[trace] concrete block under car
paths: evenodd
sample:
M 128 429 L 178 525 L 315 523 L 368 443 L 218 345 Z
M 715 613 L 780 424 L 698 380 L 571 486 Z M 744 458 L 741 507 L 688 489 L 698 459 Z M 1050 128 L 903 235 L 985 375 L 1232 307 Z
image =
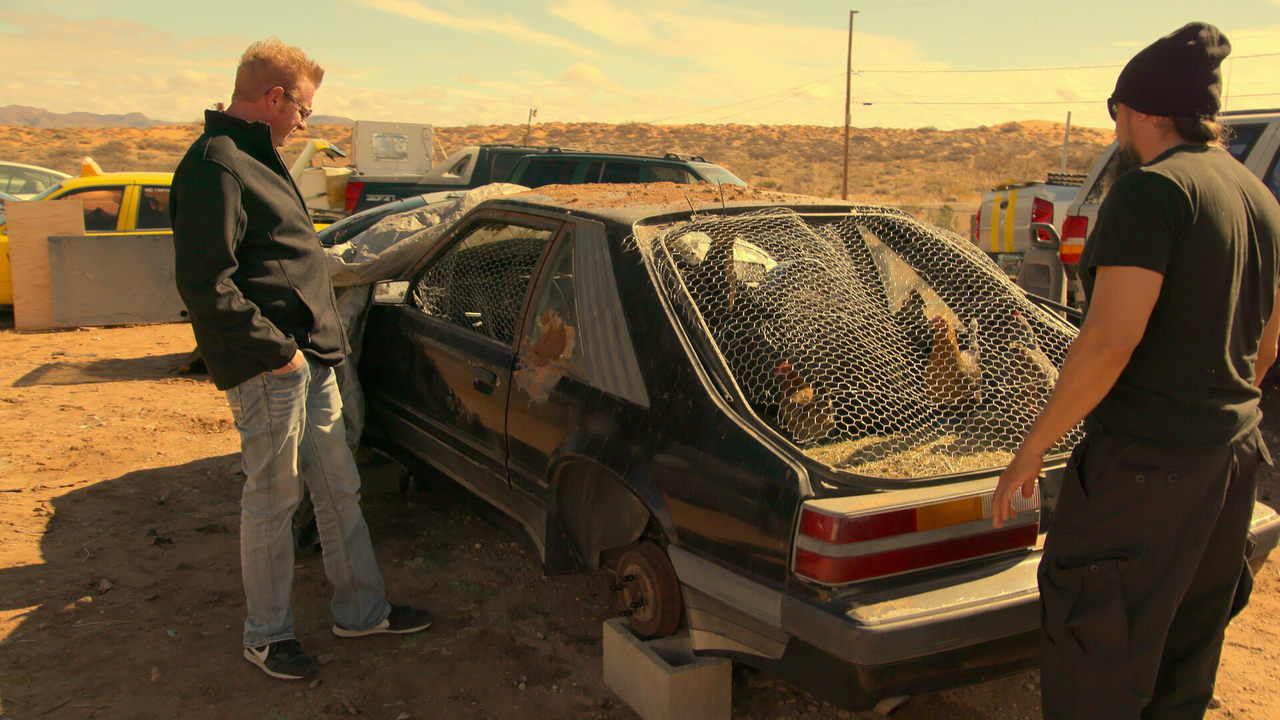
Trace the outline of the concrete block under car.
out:
M 606 685 L 645 720 L 731 720 L 732 661 L 724 658 L 694 656 L 687 636 L 676 636 L 645 641 L 633 635 L 623 617 L 605 621 L 603 631 L 603 678 Z

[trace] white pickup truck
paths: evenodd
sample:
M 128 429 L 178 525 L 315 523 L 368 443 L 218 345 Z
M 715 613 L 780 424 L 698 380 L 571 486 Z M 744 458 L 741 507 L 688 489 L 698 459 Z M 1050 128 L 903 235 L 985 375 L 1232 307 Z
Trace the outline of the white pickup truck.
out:
M 1012 278 L 1019 274 L 1023 258 L 1030 248 L 1032 223 L 1049 223 L 1060 229 L 1069 204 L 1074 200 L 1085 177 L 1081 174 L 1063 173 L 1049 173 L 1045 182 L 1009 183 L 997 187 L 984 195 L 978 212 L 973 218 L 971 238 L 975 245 L 986 253 Z M 1047 240 L 1047 232 L 1040 230 L 1038 236 L 1041 240 Z
M 1112 143 L 1104 152 L 1087 177 L 1077 197 L 1069 206 L 1063 224 L 1038 228 L 1047 239 L 1033 241 L 1023 260 L 1017 283 L 1027 291 L 1064 305 L 1081 308 L 1083 304 L 1083 293 L 1078 280 L 1078 262 L 1089 233 L 1096 224 L 1098 209 L 1113 179 L 1116 144 Z M 1280 109 L 1223 112 L 1218 119 L 1231 130 L 1227 150 L 1264 182 L 1273 193 L 1280 197 Z

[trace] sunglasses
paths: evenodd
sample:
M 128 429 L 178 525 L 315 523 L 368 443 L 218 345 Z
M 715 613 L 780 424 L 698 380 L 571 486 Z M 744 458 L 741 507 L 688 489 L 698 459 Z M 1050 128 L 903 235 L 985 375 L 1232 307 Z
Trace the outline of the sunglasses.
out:
M 1113 97 L 1109 97 L 1106 102 L 1109 114 L 1112 121 L 1116 121 L 1118 112 L 1119 103 L 1120 102 Z
M 297 107 L 302 121 L 306 121 L 311 116 L 313 112 L 312 108 L 306 106 L 282 89 L 283 96 Z

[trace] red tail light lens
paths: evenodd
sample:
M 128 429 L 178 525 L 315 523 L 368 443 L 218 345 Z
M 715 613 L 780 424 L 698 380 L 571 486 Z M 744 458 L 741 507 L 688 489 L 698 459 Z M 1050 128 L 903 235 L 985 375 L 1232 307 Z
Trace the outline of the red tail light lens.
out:
M 850 513 L 835 512 L 825 501 L 808 501 L 802 509 L 796 543 L 794 570 L 796 574 L 824 584 L 836 585 L 891 575 L 1034 546 L 1038 535 L 1039 488 L 1031 499 L 1025 499 L 1015 492 L 1014 505 L 1019 514 L 998 531 L 991 526 L 991 492 L 941 502 L 876 512 Z
M 981 207 L 973 217 L 973 224 L 971 230 L 971 237 L 973 242 L 977 244 L 981 244 L 981 222 L 982 218 Z
M 347 213 L 355 212 L 355 208 L 363 192 L 364 182 L 348 182 L 345 191 L 344 206 Z
M 1069 216 L 1065 219 L 1062 239 L 1060 245 L 1060 258 L 1063 263 L 1070 264 L 1078 264 L 1088 232 L 1088 218 L 1084 216 Z
M 1040 198 L 1035 198 L 1033 202 L 1032 211 L 1032 223 L 1047 223 L 1052 224 L 1054 216 L 1054 208 L 1051 202 Z M 1037 229 L 1036 234 L 1038 241 L 1047 242 L 1050 240 L 1049 234 L 1045 231 Z

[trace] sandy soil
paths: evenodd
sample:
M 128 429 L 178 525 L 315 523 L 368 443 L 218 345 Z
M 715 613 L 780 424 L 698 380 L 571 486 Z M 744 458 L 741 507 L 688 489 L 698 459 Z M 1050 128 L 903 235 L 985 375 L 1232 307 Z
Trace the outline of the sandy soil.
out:
M 298 558 L 294 597 L 297 628 L 305 647 L 323 663 L 316 682 L 271 681 L 239 657 L 242 603 L 237 560 L 238 495 L 241 483 L 236 436 L 223 398 L 203 376 L 181 376 L 175 371 L 194 345 L 187 325 L 167 325 L 17 334 L 10 320 L 0 330 L 0 580 L 0 718 L 323 718 L 327 717 L 524 719 L 635 718 L 601 683 L 601 622 L 609 616 L 607 582 L 601 575 L 544 578 L 525 539 L 492 511 L 448 485 L 400 493 L 401 470 L 374 457 L 365 457 L 366 513 L 393 600 L 427 606 L 438 616 L 437 626 L 417 637 L 340 640 L 328 633 L 327 588 L 319 557 Z M 1252 605 L 1228 632 L 1214 718 L 1280 718 L 1280 574 L 1274 561 L 1262 571 Z M 900 720 L 1038 719 L 1038 673 L 1029 672 L 979 685 L 913 698 L 892 715 Z M 738 672 L 734 684 L 734 716 L 742 720 L 873 718 L 877 714 L 841 712 L 764 675 Z M 1270 473 L 1262 497 L 1280 501 L 1280 486 Z M 1269 425 L 1273 448 L 1280 440 Z

